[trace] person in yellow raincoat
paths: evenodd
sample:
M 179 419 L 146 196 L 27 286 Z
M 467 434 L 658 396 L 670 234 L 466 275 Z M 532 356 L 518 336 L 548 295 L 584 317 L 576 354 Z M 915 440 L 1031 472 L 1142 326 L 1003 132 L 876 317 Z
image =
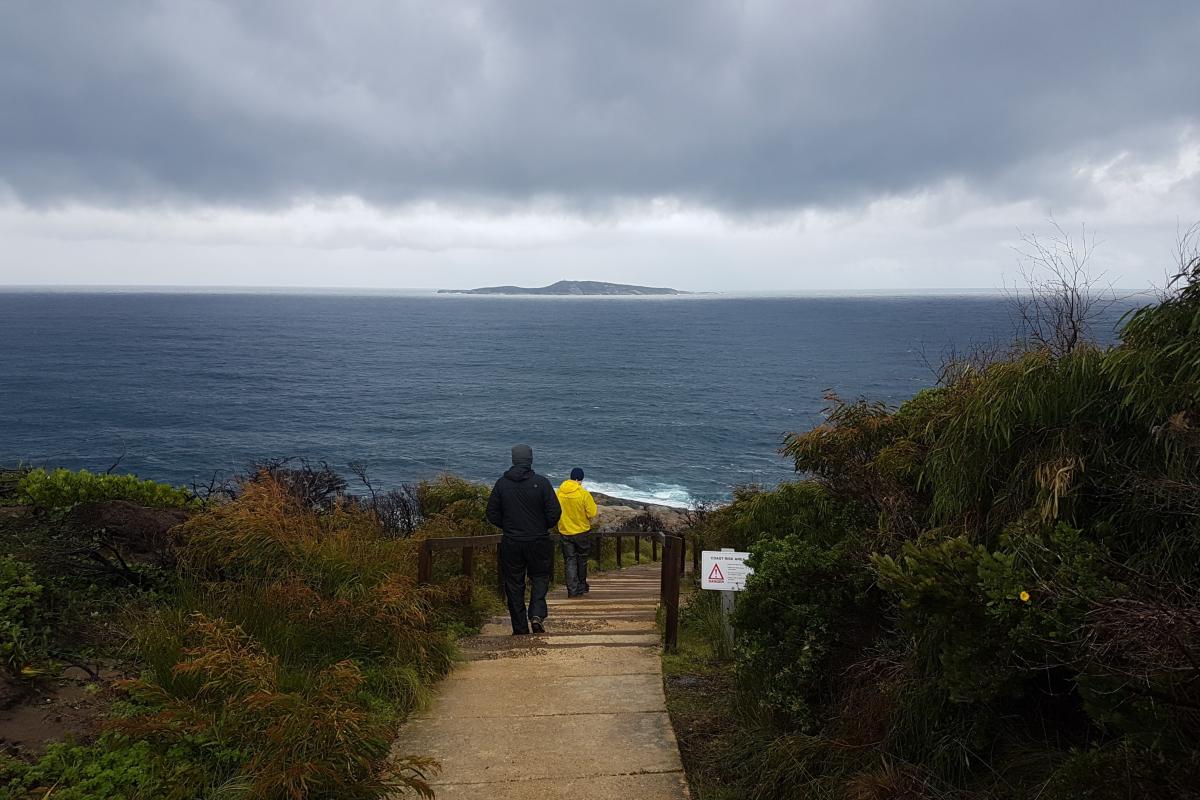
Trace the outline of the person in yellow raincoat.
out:
M 563 512 L 558 523 L 558 530 L 561 535 L 561 547 L 565 568 L 568 597 L 578 597 L 588 593 L 587 568 L 591 545 L 590 533 L 592 522 L 598 513 L 597 505 L 591 494 L 582 485 L 584 471 L 577 467 L 571 471 L 570 479 L 562 482 L 555 493 Z

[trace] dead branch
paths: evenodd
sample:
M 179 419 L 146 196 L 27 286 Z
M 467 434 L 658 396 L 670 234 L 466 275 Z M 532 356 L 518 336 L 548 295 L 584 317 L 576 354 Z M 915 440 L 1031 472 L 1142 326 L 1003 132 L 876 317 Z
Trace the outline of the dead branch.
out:
M 1023 245 L 1016 249 L 1019 261 L 1020 281 L 1005 289 L 1011 304 L 1014 324 L 1019 339 L 1060 357 L 1095 341 L 1094 332 L 1095 324 L 1119 299 L 1110 283 L 1104 283 L 1104 273 L 1093 273 L 1091 263 L 1096 246 L 1095 236 L 1082 225 L 1078 239 L 1067 232 L 1052 218 L 1053 233 L 1044 239 L 1035 233 L 1022 236 Z

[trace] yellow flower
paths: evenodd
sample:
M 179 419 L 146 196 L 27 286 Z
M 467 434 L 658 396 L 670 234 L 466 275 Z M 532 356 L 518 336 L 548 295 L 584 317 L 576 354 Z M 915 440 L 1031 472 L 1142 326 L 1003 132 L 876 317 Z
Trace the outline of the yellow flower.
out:
M 1019 599 L 1023 602 L 1029 602 L 1031 595 L 1027 591 L 1023 590 L 1019 593 Z

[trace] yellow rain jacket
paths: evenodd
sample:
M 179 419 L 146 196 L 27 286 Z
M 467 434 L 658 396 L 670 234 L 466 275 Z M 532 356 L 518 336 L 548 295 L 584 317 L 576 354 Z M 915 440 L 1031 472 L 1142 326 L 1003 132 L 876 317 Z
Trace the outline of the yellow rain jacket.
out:
M 591 494 L 579 482 L 569 479 L 562 482 L 556 493 L 562 512 L 558 525 L 558 532 L 564 535 L 574 535 L 588 532 L 591 527 L 591 519 L 595 518 L 598 512 L 597 504 Z

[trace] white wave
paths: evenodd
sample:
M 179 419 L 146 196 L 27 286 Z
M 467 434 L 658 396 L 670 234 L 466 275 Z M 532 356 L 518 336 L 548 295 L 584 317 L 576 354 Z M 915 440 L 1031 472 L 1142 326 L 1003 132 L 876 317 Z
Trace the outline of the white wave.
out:
M 689 509 L 695 506 L 695 501 L 685 486 L 673 484 L 652 483 L 640 488 L 618 483 L 593 482 L 585 480 L 585 487 L 593 491 L 613 497 L 638 502 L 655 504 L 675 508 Z

